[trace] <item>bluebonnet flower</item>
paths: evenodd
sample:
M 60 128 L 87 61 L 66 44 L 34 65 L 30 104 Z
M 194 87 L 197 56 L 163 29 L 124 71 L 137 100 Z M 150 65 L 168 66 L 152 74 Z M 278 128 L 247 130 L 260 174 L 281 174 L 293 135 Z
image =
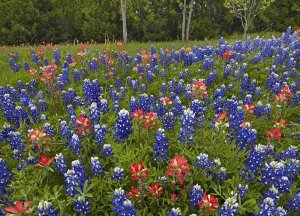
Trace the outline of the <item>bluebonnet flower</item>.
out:
M 296 213 L 300 214 L 300 192 L 299 192 L 290 200 L 289 200 L 285 207 L 288 212 L 298 212 Z
M 28 106 L 31 102 L 32 101 L 29 95 L 28 94 L 25 89 L 22 89 L 20 94 L 20 98 L 21 106 Z
M 82 145 L 80 139 L 78 135 L 74 133 L 71 138 L 70 145 L 70 146 L 75 154 L 78 156 L 79 156 L 81 148 L 82 148 Z
M 176 97 L 173 102 L 174 102 L 173 114 L 176 116 L 181 115 L 182 115 L 184 109 L 183 108 L 182 103 L 179 97 Z
M 206 57 L 203 62 L 202 68 L 206 70 L 208 70 L 213 67 L 214 62 L 213 61 L 211 58 L 207 57 Z
M 91 157 L 91 162 L 90 167 L 92 172 L 94 176 L 96 176 L 103 173 L 104 172 L 101 164 L 98 157 Z
M 203 193 L 203 190 L 199 184 L 194 185 L 192 188 L 191 187 L 189 198 L 190 198 L 190 202 L 192 206 L 192 207 L 196 207 L 199 201 L 201 201 Z
M 258 117 L 259 117 L 263 116 L 264 112 L 264 108 L 262 102 L 260 101 L 255 105 L 254 110 L 254 115 Z
M 2 195 L 4 195 L 10 191 L 8 191 L 6 189 L 6 187 L 9 186 L 12 180 L 13 175 L 10 168 L 7 167 L 7 163 L 5 159 L 0 158 L 0 172 L 1 170 L 0 179 L 0 198 L 2 193 Z
M 184 110 L 183 114 L 180 120 L 181 124 L 180 133 L 178 137 L 178 140 L 183 143 L 189 144 L 193 141 L 195 129 L 194 130 L 195 124 L 195 114 L 189 109 L 185 110 Z
M 180 208 L 174 208 L 174 206 L 168 214 L 168 216 L 182 216 L 182 212 Z
M 88 215 L 91 210 L 90 203 L 88 200 L 88 198 L 83 195 L 79 196 L 78 196 L 76 201 L 74 205 L 75 212 L 78 214 Z
M 67 172 L 67 166 L 65 157 L 60 153 L 58 154 L 56 154 L 55 158 L 55 162 L 56 168 L 55 170 L 63 174 Z
M 281 194 L 277 188 L 273 185 L 268 189 L 269 190 L 264 193 L 262 198 L 264 199 L 268 197 L 273 199 L 274 203 L 277 204 L 277 201 L 281 198 Z
M 195 167 L 206 170 L 206 169 L 210 169 L 213 164 L 214 163 L 210 160 L 208 155 L 204 153 L 200 153 L 196 158 L 196 160 L 194 164 Z
M 80 73 L 76 68 L 73 73 L 73 78 L 75 82 L 79 82 L 81 78 L 80 75 Z
M 13 151 L 13 158 L 20 159 L 23 154 L 25 151 L 25 145 L 23 141 L 22 140 L 22 136 L 19 132 L 15 132 L 11 131 L 9 134 L 9 141 L 11 148 Z
M 104 144 L 102 149 L 101 150 L 102 153 L 104 158 L 106 158 L 113 155 L 113 150 L 111 145 L 109 144 Z
M 50 136 L 54 136 L 54 131 L 50 123 L 45 123 L 44 125 L 45 133 Z
M 175 125 L 175 121 L 174 114 L 172 112 L 168 112 L 164 115 L 163 116 L 162 121 L 164 126 L 164 130 L 165 129 L 168 131 L 174 130 Z
M 123 216 L 135 216 L 136 214 L 136 210 L 132 202 L 128 199 L 127 199 L 121 204 L 123 205 L 119 206 L 118 205 L 120 213 L 116 215 Z
M 106 99 L 101 99 L 100 101 L 100 105 L 99 109 L 100 107 L 100 112 L 102 112 L 102 114 L 105 114 L 109 112 L 109 108 L 108 103 Z
M 88 179 L 83 166 L 79 160 L 74 160 L 76 161 L 72 161 L 72 169 L 69 169 L 64 175 L 64 180 L 66 184 L 66 194 L 72 197 L 79 193 L 76 189 L 75 187 L 78 186 L 82 191 L 85 181 L 89 180 Z
M 75 100 L 73 101 L 76 106 L 83 106 L 84 104 L 83 98 L 82 100 L 79 96 L 77 96 L 73 99 Z
M 125 140 L 127 140 L 129 135 L 132 133 L 131 126 L 132 128 L 131 118 L 128 111 L 124 109 L 122 109 L 118 114 L 118 119 L 116 123 L 114 128 L 115 130 L 114 136 L 116 141 L 125 142 Z
M 218 172 L 214 172 L 213 174 L 214 178 L 222 180 L 220 181 L 223 182 L 226 180 L 227 175 L 226 170 L 227 172 L 227 169 L 223 167 L 220 167 L 219 171 Z
M 257 139 L 257 131 L 248 126 L 247 126 L 240 128 L 238 131 L 238 135 L 236 139 L 237 146 L 241 148 L 242 149 L 248 149 L 252 147 L 255 143 Z
M 291 179 L 288 178 L 287 175 L 285 168 L 286 164 L 282 161 L 273 161 L 269 163 L 266 163 L 264 168 L 262 171 L 262 175 L 261 182 L 265 185 L 274 185 L 277 189 L 278 187 L 279 192 L 284 193 L 289 193 L 289 190 L 292 185 Z
M 39 202 L 39 203 L 37 208 L 39 216 L 58 216 L 58 211 L 56 210 L 52 210 L 52 203 L 51 203 L 47 201 L 43 201 Z
M 105 142 L 105 136 L 109 131 L 106 125 L 101 125 L 97 124 L 95 125 L 94 126 L 94 137 L 96 142 L 99 146 L 99 148 L 102 148 L 102 146 Z
M 259 210 L 260 210 L 258 214 L 253 214 L 256 216 L 275 216 L 273 215 L 283 216 L 287 215 L 286 209 L 285 211 L 282 207 L 276 207 L 273 199 L 269 197 L 268 197 L 264 199 L 262 204 L 259 206 Z
M 40 118 L 40 113 L 36 106 L 35 105 L 31 105 L 33 106 L 30 106 L 30 115 L 32 118 L 34 122 L 39 122 L 40 120 L 39 116 Z
M 113 193 L 113 197 L 112 201 L 113 205 L 112 211 L 118 215 L 121 215 L 123 211 L 123 209 L 121 207 L 123 204 L 127 199 L 126 194 L 125 196 L 125 191 L 121 188 L 117 188 L 119 189 L 115 189 L 115 191 Z
M 156 162 L 158 163 L 162 163 L 162 162 L 167 160 L 168 158 L 168 138 L 165 136 L 164 129 L 159 128 L 158 131 L 155 136 L 154 153 L 154 157 Z
M 248 89 L 248 85 L 249 87 L 248 80 L 249 78 L 247 77 L 249 77 L 247 73 L 245 74 L 244 74 L 243 78 L 241 80 L 241 88 L 245 93 Z
M 245 187 L 240 184 L 238 186 L 238 193 L 243 199 L 245 197 L 246 193 L 246 192 L 249 188 L 247 184 Z
M 252 180 L 259 175 L 259 171 L 263 166 L 268 156 L 273 154 L 274 152 L 274 147 L 272 146 L 268 146 L 259 144 L 255 146 L 255 148 L 251 150 L 248 156 L 248 159 L 246 163 L 246 167 L 243 171 L 242 176 L 244 176 L 246 179 L 251 181 Z
M 100 113 L 96 102 L 93 102 L 90 107 L 90 115 L 92 124 L 96 124 L 99 123 L 100 119 Z
M 113 176 L 112 174 L 111 179 L 115 179 L 120 181 L 124 179 L 124 176 L 125 178 L 123 171 L 124 173 L 124 169 L 120 167 L 115 167 L 113 170 Z
M 54 57 L 55 63 L 57 66 L 60 62 L 61 57 L 59 51 L 57 47 L 54 51 L 54 55 L 53 53 Z
M 43 100 L 39 100 L 39 107 L 42 112 L 46 111 L 48 108 L 48 107 L 45 101 Z
M 215 69 L 214 71 L 210 73 L 206 81 L 206 85 L 209 86 L 211 86 L 216 78 L 217 76 L 217 72 Z
M 221 216 L 233 216 L 237 214 L 238 212 L 238 207 L 239 205 L 237 201 L 237 194 L 234 194 L 233 196 L 226 199 L 223 206 L 222 207 L 217 210 L 219 210 L 218 214 Z
M 26 161 L 26 164 L 32 164 L 30 165 L 35 164 L 37 163 L 37 162 L 36 158 L 32 157 L 34 156 L 29 155 Z

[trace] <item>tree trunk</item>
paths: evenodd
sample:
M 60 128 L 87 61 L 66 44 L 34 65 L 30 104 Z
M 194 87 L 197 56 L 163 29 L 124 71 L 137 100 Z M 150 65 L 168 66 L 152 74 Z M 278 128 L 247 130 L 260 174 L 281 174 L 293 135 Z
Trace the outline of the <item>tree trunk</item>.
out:
M 127 44 L 127 32 L 126 17 L 126 0 L 121 0 L 121 9 L 122 15 L 123 31 L 123 43 L 126 44 Z
M 194 0 L 191 0 L 190 5 L 189 3 L 189 8 L 190 8 L 188 20 L 186 34 L 186 41 L 190 40 L 189 39 L 190 24 L 193 10 L 194 4 Z
M 248 29 L 248 22 L 246 19 L 243 27 L 244 27 L 244 38 L 245 40 L 247 35 Z
M 185 40 L 185 29 L 186 17 L 185 19 L 186 13 L 186 0 L 184 0 L 183 11 L 182 10 L 183 15 L 182 28 L 182 42 L 186 41 Z

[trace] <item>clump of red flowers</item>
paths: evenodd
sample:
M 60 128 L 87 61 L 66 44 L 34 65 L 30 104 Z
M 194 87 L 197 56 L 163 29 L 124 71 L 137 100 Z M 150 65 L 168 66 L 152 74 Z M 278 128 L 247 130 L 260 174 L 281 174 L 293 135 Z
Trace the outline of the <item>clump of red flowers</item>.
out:
M 142 120 L 146 129 L 155 128 L 156 128 L 157 118 L 157 117 L 156 113 L 152 112 L 147 112 L 146 115 L 145 114 Z
M 35 146 L 39 149 L 41 149 L 42 145 L 51 140 L 51 137 L 47 135 L 44 131 L 44 129 L 42 130 L 29 130 L 28 133 L 29 140 L 27 140 L 31 143 L 30 147 Z M 48 151 L 50 151 L 50 148 L 48 147 L 45 149 Z
M 227 50 L 223 53 L 222 58 L 226 60 L 226 62 L 229 62 L 231 58 L 232 54 L 231 50 Z
M 198 202 L 198 206 L 203 209 L 204 207 L 204 209 L 208 209 L 208 211 L 213 211 L 217 209 L 218 207 L 218 200 L 215 196 L 208 194 L 204 192 L 202 198 L 202 200 Z
M 80 135 L 85 135 L 86 132 L 90 132 L 92 129 L 91 125 L 90 127 L 90 122 L 91 122 L 90 118 L 87 117 L 83 115 L 80 115 L 75 121 L 76 126 L 77 124 L 77 133 Z
M 168 97 L 164 97 L 162 98 L 163 104 L 164 106 L 171 105 L 172 104 L 172 100 Z
M 243 109 L 246 113 L 249 117 L 250 116 L 254 114 L 254 110 L 255 108 L 253 104 L 252 103 L 248 103 L 248 104 L 243 105 Z
M 288 124 L 286 120 L 282 118 L 281 117 L 277 123 L 277 121 L 273 121 L 273 127 L 276 128 L 285 128 Z
M 192 84 L 191 93 L 190 91 L 191 96 L 195 98 L 196 99 L 201 99 L 208 96 L 207 89 L 206 85 L 205 84 L 202 80 L 199 80 L 195 82 Z
M 294 95 L 294 93 L 290 90 L 289 86 L 284 86 L 276 96 L 274 102 L 276 103 L 280 102 L 281 103 L 286 104 L 291 100 Z
M 185 175 L 186 175 L 190 174 L 190 170 L 188 164 L 187 165 L 188 160 L 179 156 L 175 156 L 175 158 L 171 159 L 169 163 L 169 167 L 166 174 L 168 176 L 175 176 L 177 177 L 180 184 L 182 184 L 184 183 L 184 179 Z
M 49 157 L 49 158 L 44 155 L 41 155 L 40 158 L 39 162 L 35 164 L 36 166 L 45 167 L 49 167 L 52 162 L 54 161 L 55 157 Z
M 266 138 L 267 141 L 276 140 L 281 140 L 283 139 L 281 130 L 278 128 L 274 128 L 276 129 L 267 130 L 266 133 L 268 136 Z
M 134 163 L 132 164 L 130 169 L 131 179 L 133 181 L 138 180 L 142 180 L 146 178 L 148 174 L 148 172 L 149 172 L 147 168 L 144 168 L 143 162 L 138 162 L 140 163 Z
M 282 140 L 283 138 L 283 134 L 281 130 L 282 129 L 283 129 L 288 125 L 287 121 L 282 118 L 280 118 L 279 121 L 273 121 L 273 125 L 274 129 L 266 130 L 266 134 L 267 134 L 266 140 L 270 142 L 270 141 L 275 140 Z
M 131 114 L 131 117 L 135 120 L 137 120 L 139 125 L 140 125 L 141 121 L 143 123 L 145 128 L 147 129 L 156 128 L 157 120 L 157 114 L 153 112 L 150 112 L 144 113 L 143 110 L 139 109 L 137 110 Z
M 32 201 L 27 201 L 23 203 L 24 202 L 16 201 L 15 206 L 9 206 L 5 208 L 5 210 L 8 214 L 6 215 L 17 215 L 19 216 L 23 214 L 27 214 L 32 212 L 32 209 L 28 207 L 32 204 Z
M 132 187 L 131 188 L 129 192 L 127 192 L 127 196 L 131 199 L 136 199 L 139 203 L 141 195 L 141 194 L 138 188 Z
M 158 184 L 160 183 L 154 183 L 156 184 L 152 184 L 147 188 L 149 189 L 149 193 L 153 196 L 156 196 L 154 197 L 158 198 L 162 195 L 163 191 L 163 187 L 160 185 Z

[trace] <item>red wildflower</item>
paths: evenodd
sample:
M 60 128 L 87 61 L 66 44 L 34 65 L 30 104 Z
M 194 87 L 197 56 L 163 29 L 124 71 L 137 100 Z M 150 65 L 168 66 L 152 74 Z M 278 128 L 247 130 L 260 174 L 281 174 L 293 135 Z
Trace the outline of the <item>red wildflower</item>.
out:
M 35 68 L 31 67 L 30 67 L 28 71 L 32 77 L 34 75 L 38 72 L 37 71 Z
M 248 103 L 250 104 L 243 105 L 243 110 L 247 113 L 251 115 L 254 113 L 254 108 L 255 108 L 253 104 L 252 103 Z
M 77 129 L 77 133 L 80 135 L 84 135 L 85 133 L 85 132 L 93 130 L 92 129 L 91 125 L 90 127 L 90 122 L 91 120 L 87 117 L 83 116 L 85 115 L 81 115 L 75 120 L 75 124 L 79 127 Z
M 45 83 L 52 83 L 54 81 L 54 77 L 52 72 L 51 69 L 47 68 L 49 69 L 44 70 L 41 76 L 41 80 Z
M 45 133 L 44 134 L 44 129 L 42 130 L 32 130 L 28 132 L 29 139 L 28 141 L 34 144 L 36 144 L 37 148 L 40 149 L 43 143 L 44 145 L 46 142 L 51 140 L 51 137 L 49 136 Z
M 273 121 L 273 127 L 276 128 L 284 128 L 288 125 L 287 121 L 282 118 L 279 119 L 281 120 L 277 121 L 279 122 Z
M 202 200 L 198 202 L 198 206 L 201 208 L 206 208 L 210 211 L 212 211 L 218 208 L 218 200 L 215 196 L 208 194 L 207 195 L 204 191 L 203 195 Z
M 148 112 L 144 117 L 142 120 L 146 129 L 149 129 L 151 127 L 155 127 L 156 125 L 157 120 L 157 116 L 156 113 L 152 112 Z
M 218 115 L 215 119 L 216 122 L 220 122 L 223 121 L 227 122 L 228 118 L 227 116 L 227 112 L 225 111 L 223 112 L 218 114 Z
M 158 198 L 162 195 L 163 191 L 163 187 L 160 185 L 158 184 L 160 183 L 157 183 L 153 184 L 148 187 L 149 191 L 150 194 Z
M 196 81 L 196 82 L 192 84 L 192 89 L 190 90 L 192 90 L 190 94 L 195 98 L 200 99 L 204 97 L 208 96 L 207 89 L 207 88 L 204 82 L 200 80 Z
M 148 169 L 143 167 L 143 162 L 138 162 L 140 163 L 133 163 L 130 169 L 131 177 L 132 177 L 131 180 L 134 181 L 137 179 L 144 179 L 146 178 L 149 171 L 148 170 Z
M 187 164 L 188 160 L 179 156 L 175 156 L 175 158 L 171 159 L 169 163 L 169 168 L 166 174 L 168 176 L 175 176 L 175 174 L 178 178 L 179 183 L 182 184 L 184 183 L 184 175 L 190 174 L 190 172 L 189 168 Z
M 37 166 L 44 167 L 48 166 L 53 162 L 55 158 L 53 157 L 49 157 L 49 158 L 44 155 L 41 155 L 40 160 L 36 165 Z
M 294 95 L 294 93 L 290 90 L 289 86 L 284 86 L 276 96 L 274 102 L 276 103 L 280 102 L 284 104 L 288 103 L 288 102 Z
M 15 207 L 11 206 L 5 208 L 5 211 L 9 213 L 11 214 L 9 215 L 17 215 L 19 216 L 25 213 L 31 213 L 32 211 L 32 209 L 28 209 L 28 208 L 32 203 L 32 201 L 28 201 L 23 203 L 19 201 L 16 201 Z
M 143 117 L 143 110 L 139 109 L 135 110 L 131 115 L 131 117 L 134 119 L 142 119 Z
M 131 199 L 135 198 L 135 199 L 139 200 L 141 194 L 140 193 L 139 189 L 134 187 L 131 187 L 130 191 L 128 193 L 127 191 L 127 196 Z
M 244 128 L 247 127 L 251 127 L 251 122 L 244 121 L 239 125 Z
M 171 193 L 170 198 L 170 199 L 174 201 L 178 200 L 177 194 L 175 193 Z
M 283 139 L 281 130 L 278 128 L 276 128 L 272 130 L 268 130 L 267 129 L 266 134 L 269 136 L 265 138 L 267 139 L 265 140 L 270 141 L 274 139 L 277 140 L 281 140 Z
M 172 103 L 172 101 L 169 97 L 165 97 L 162 99 L 163 101 L 164 106 L 169 105 L 173 104 Z
M 225 61 L 228 62 L 229 62 L 231 58 L 232 54 L 233 53 L 229 50 L 227 50 L 223 53 L 222 58 L 227 60 Z

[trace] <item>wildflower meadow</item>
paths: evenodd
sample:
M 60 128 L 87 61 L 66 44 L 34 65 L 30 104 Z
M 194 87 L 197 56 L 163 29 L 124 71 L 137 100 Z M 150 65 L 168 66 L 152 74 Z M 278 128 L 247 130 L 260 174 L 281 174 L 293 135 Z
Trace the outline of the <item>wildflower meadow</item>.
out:
M 85 43 L 70 45 L 57 45 L 47 44 L 39 46 L 0 47 L 1 84 L 0 89 L 0 215 L 37 215 L 41 216 L 96 215 L 117 215 L 121 216 L 148 215 L 175 216 L 215 215 L 226 216 L 240 215 L 275 216 L 293 216 L 300 215 L 300 62 L 300 33 L 289 28 L 279 36 L 261 37 L 248 37 L 242 40 L 226 40 L 186 43 L 182 48 L 180 44 L 126 45 L 119 41 L 112 44 L 101 45 Z

